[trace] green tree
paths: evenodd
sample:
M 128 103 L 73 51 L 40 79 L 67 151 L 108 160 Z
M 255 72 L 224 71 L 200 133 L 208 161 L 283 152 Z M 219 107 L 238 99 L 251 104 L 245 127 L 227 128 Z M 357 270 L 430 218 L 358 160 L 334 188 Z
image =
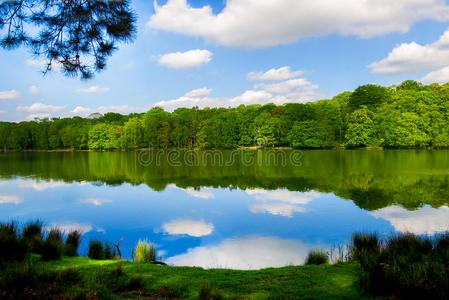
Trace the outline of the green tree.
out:
M 354 111 L 349 115 L 348 120 L 348 124 L 347 131 L 345 136 L 346 142 L 346 146 L 351 147 L 356 147 L 365 146 L 373 143 L 374 127 L 373 119 L 373 114 L 364 104 L 361 108 Z

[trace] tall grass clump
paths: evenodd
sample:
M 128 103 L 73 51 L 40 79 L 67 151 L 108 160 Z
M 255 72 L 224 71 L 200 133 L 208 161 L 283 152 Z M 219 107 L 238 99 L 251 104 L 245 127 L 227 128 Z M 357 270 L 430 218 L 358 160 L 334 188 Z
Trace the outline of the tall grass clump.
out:
M 88 257 L 92 259 L 99 260 L 105 259 L 104 258 L 104 249 L 103 244 L 100 240 L 92 239 L 91 239 L 89 243 L 88 253 Z
M 135 249 L 133 249 L 133 261 L 140 263 L 153 263 L 156 261 L 157 253 L 155 246 L 153 244 L 146 240 L 139 240 L 137 245 Z
M 96 239 L 91 239 L 89 243 L 88 256 L 89 258 L 97 260 L 111 260 L 116 258 L 116 252 L 109 242 L 105 242 L 104 245 L 100 240 Z
M 329 262 L 329 255 L 325 252 L 319 250 L 310 251 L 305 261 L 305 264 L 308 265 L 315 265 L 328 264 Z
M 22 236 L 23 238 L 26 242 L 31 252 L 37 254 L 42 254 L 42 249 L 44 241 L 43 226 L 43 222 L 39 220 L 35 220 L 29 222 L 24 225 L 22 232 Z
M 64 238 L 64 234 L 60 229 L 56 228 L 52 228 L 49 232 L 43 245 L 42 251 L 42 255 L 41 259 L 44 261 L 57 260 L 62 258 L 64 251 L 64 244 L 63 242 Z
M 26 255 L 28 249 L 25 241 L 19 235 L 17 226 L 15 222 L 11 222 L 7 223 L 0 223 L 0 267 L 3 263 L 8 262 L 23 261 Z
M 81 237 L 82 235 L 80 231 L 76 230 L 74 230 L 67 235 L 67 239 L 66 239 L 64 247 L 64 251 L 65 255 L 70 256 L 78 256 L 78 249 L 80 245 L 81 241 Z
M 374 235 L 368 234 L 357 234 L 352 237 L 352 247 L 353 259 L 359 261 L 361 266 L 360 285 L 363 290 L 373 296 L 394 296 L 406 299 L 449 299 L 449 265 L 447 260 L 449 249 L 449 234 L 444 234 L 433 240 L 427 237 L 421 237 L 408 233 L 404 234 L 394 234 L 381 241 Z

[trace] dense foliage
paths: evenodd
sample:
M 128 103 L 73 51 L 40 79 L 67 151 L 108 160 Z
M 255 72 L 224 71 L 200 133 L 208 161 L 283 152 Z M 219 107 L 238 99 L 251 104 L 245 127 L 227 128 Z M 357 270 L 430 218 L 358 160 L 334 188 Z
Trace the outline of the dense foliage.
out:
M 401 299 L 448 299 L 449 295 L 449 237 L 447 233 L 433 238 L 416 236 L 410 233 L 393 235 L 384 240 L 379 240 L 377 234 L 359 234 L 352 236 L 353 246 L 353 258 L 361 263 L 360 287 L 373 296 L 397 297 Z
M 159 107 L 153 108 L 144 114 L 132 114 L 125 116 L 117 113 L 95 114 L 89 118 L 76 117 L 47 119 L 16 123 L 0 123 L 0 149 L 10 150 L 33 149 L 60 149 L 65 148 L 103 150 L 126 149 L 143 147 L 164 148 L 231 148 L 256 145 L 261 147 L 286 146 L 300 148 L 359 147 L 370 145 L 388 147 L 449 147 L 449 84 L 442 85 L 434 84 L 424 86 L 413 81 L 406 81 L 400 85 L 387 88 L 374 85 L 361 86 L 353 92 L 345 92 L 329 100 L 306 103 L 291 103 L 278 106 L 273 104 L 241 106 L 234 108 L 179 108 L 170 114 Z
M 11 49 L 24 45 L 30 48 L 33 54 L 44 59 L 43 64 L 45 68 L 44 72 L 48 72 L 54 67 L 60 67 L 65 74 L 71 76 L 79 76 L 83 79 L 91 78 L 95 72 L 105 69 L 107 59 L 117 48 L 117 43 L 132 40 L 136 30 L 135 24 L 136 18 L 129 6 L 129 0 L 116 0 L 112 1 L 98 0 L 77 0 L 65 1 L 43 0 L 11 0 L 0 3 L 0 48 Z

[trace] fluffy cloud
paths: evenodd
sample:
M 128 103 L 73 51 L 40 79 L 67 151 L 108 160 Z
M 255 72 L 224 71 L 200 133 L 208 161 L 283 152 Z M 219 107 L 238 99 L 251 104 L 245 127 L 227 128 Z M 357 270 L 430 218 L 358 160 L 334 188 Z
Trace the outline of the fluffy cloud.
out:
M 101 206 L 106 203 L 110 203 L 113 201 L 109 199 L 90 198 L 85 198 L 87 199 L 81 199 L 80 202 L 83 203 L 87 203 L 92 204 L 96 206 Z
M 77 92 L 82 93 L 100 93 L 109 91 L 109 88 L 102 87 L 98 86 L 91 86 L 91 87 L 84 89 L 78 89 Z
M 437 83 L 443 84 L 449 82 L 449 66 L 447 66 L 432 72 L 431 72 L 424 77 L 419 80 L 424 84 Z
M 274 237 L 251 236 L 239 239 L 226 239 L 221 244 L 213 246 L 206 246 L 189 249 L 187 253 L 167 258 L 167 263 L 178 266 L 197 266 L 205 268 L 251 269 L 258 269 L 270 267 L 280 267 L 290 265 L 299 265 L 303 264 L 309 251 L 318 248 L 302 243 L 300 240 L 290 239 L 285 240 Z
M 29 89 L 29 93 L 36 96 L 39 96 L 41 92 L 40 88 L 36 86 L 31 86 Z
M 18 98 L 20 95 L 21 94 L 17 91 L 15 90 L 11 90 L 9 91 L 0 91 L 0 100 L 10 100 Z
M 47 105 L 42 103 L 36 102 L 38 103 L 34 103 L 30 106 L 23 106 L 21 105 L 17 106 L 16 110 L 18 111 L 30 113 L 41 113 L 54 112 L 58 112 L 63 110 L 67 107 L 63 106 L 61 106 Z
M 400 44 L 393 49 L 386 58 L 378 62 L 374 62 L 368 66 L 374 73 L 385 74 L 401 74 L 415 72 L 434 68 L 449 65 L 449 29 L 439 38 L 439 40 L 431 44 L 421 45 L 415 42 Z
M 202 88 L 193 90 L 185 94 L 185 97 L 193 98 L 197 98 L 209 96 L 211 94 L 212 90 L 212 89 L 204 87 Z
M 195 237 L 200 237 L 210 235 L 214 229 L 214 225 L 211 223 L 205 223 L 204 221 L 200 221 L 189 219 L 180 219 L 174 220 L 169 222 L 162 225 L 163 230 L 169 234 L 173 235 L 177 235 L 184 234 Z
M 25 120 L 29 121 L 34 120 L 48 119 L 52 116 L 48 113 L 37 113 L 35 114 L 30 114 L 26 116 Z
M 252 48 L 271 46 L 293 42 L 305 37 L 327 35 L 331 34 L 354 35 L 364 37 L 378 36 L 393 32 L 403 33 L 408 31 L 411 25 L 420 20 L 429 19 L 444 21 L 449 20 L 449 8 L 443 0 L 397 0 L 393 1 L 385 0 L 372 0 L 368 1 L 352 0 L 324 0 L 320 1 L 304 0 L 235 0 L 227 1 L 224 9 L 218 15 L 214 14 L 210 6 L 205 6 L 198 8 L 191 7 L 186 0 L 168 0 L 166 5 L 160 6 L 154 1 L 155 13 L 150 19 L 148 23 L 150 27 L 193 36 L 198 36 L 222 45 Z
M 53 188 L 59 187 L 68 186 L 68 184 L 64 182 L 60 181 L 49 181 L 37 180 L 39 181 L 32 180 L 28 180 L 20 183 L 19 186 L 21 188 L 31 188 L 38 191 L 42 191 Z
M 126 105 L 119 105 L 115 106 L 101 106 L 97 108 L 92 108 L 88 107 L 78 106 L 76 108 L 69 112 L 69 115 L 73 116 L 77 116 L 86 117 L 93 113 L 99 113 L 104 114 L 108 112 L 114 112 L 124 114 L 128 114 L 134 112 L 142 112 L 147 110 L 151 107 L 149 106 L 141 107 L 137 107 Z
M 7 114 L 9 112 L 5 110 L 0 110 L 0 115 L 5 114 Z
M 23 202 L 23 199 L 20 197 L 16 195 L 0 194 L 0 204 L 13 204 L 17 205 Z
M 278 215 L 291 218 L 295 212 L 305 212 L 305 208 L 292 205 L 283 203 L 270 203 L 268 204 L 254 204 L 249 207 L 249 210 L 253 213 L 269 213 L 273 215 Z
M 410 232 L 418 235 L 425 234 L 434 234 L 449 231 L 449 207 L 443 206 L 437 209 L 427 206 L 415 211 L 410 211 L 398 206 L 392 206 L 368 213 L 377 218 L 381 218 L 389 221 L 395 229 L 396 231 L 403 232 Z
M 305 73 L 302 71 L 291 71 L 290 66 L 287 66 L 276 69 L 271 69 L 265 72 L 251 72 L 247 74 L 247 80 L 264 81 L 277 81 L 290 79 L 296 77 L 302 76 Z
M 185 52 L 181 52 L 169 53 L 162 56 L 160 58 L 158 61 L 158 64 L 171 68 L 179 69 L 197 67 L 210 62 L 212 55 L 211 51 L 205 50 L 197 49 L 195 50 L 190 50 Z

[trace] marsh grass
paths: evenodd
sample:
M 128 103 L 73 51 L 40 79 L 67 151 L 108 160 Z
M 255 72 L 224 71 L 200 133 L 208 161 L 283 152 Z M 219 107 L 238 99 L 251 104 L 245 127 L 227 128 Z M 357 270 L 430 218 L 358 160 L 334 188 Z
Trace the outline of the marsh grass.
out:
M 116 258 L 117 257 L 116 252 L 112 245 L 108 242 L 104 243 L 97 239 L 91 239 L 89 243 L 88 256 L 89 258 L 97 260 L 111 260 Z
M 46 238 L 43 244 L 42 250 L 42 254 L 41 259 L 44 261 L 57 260 L 61 259 L 64 253 L 64 233 L 60 229 L 56 228 L 52 228 L 48 233 Z
M 153 244 L 146 240 L 139 240 L 137 245 L 135 249 L 133 249 L 133 261 L 137 262 L 138 263 L 153 263 L 156 261 L 157 257 L 157 253 L 156 248 Z
M 20 237 L 16 223 L 12 221 L 8 223 L 0 223 L 0 266 L 7 262 L 23 261 L 28 251 L 27 243 Z
M 208 281 L 205 283 L 201 284 L 198 299 L 201 300 L 218 300 L 223 299 L 223 296 L 221 290 L 217 288 L 213 289 L 212 289 L 209 281 Z
M 401 298 L 420 299 L 447 299 L 449 295 L 449 266 L 448 262 L 449 242 L 448 234 L 442 235 L 433 240 L 428 237 L 420 237 L 409 233 L 401 234 L 393 234 L 381 241 L 375 234 L 359 233 L 352 236 L 352 247 L 353 259 L 358 260 L 362 269 L 359 282 L 362 289 L 374 296 L 397 296 Z
M 22 236 L 25 241 L 26 241 L 29 248 L 30 252 L 37 254 L 42 254 L 42 249 L 44 241 L 43 225 L 43 221 L 36 219 L 38 220 L 31 221 L 25 224 L 22 231 Z
M 329 262 L 329 257 L 328 253 L 325 252 L 320 250 L 316 250 L 309 252 L 309 253 L 305 261 L 305 264 L 308 265 L 315 265 L 328 264 Z
M 81 237 L 82 235 L 80 231 L 76 230 L 70 232 L 67 236 L 64 247 L 64 251 L 65 255 L 70 256 L 78 256 L 78 249 L 80 245 L 81 241 Z

